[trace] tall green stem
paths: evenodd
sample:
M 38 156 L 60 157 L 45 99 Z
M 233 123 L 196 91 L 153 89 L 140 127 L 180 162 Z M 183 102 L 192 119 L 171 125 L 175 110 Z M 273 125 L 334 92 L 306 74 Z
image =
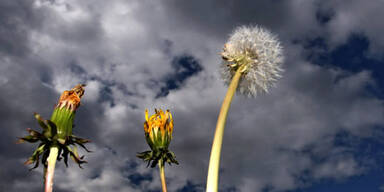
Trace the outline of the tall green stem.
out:
M 159 162 L 158 167 L 159 165 L 160 179 L 161 177 L 162 190 L 163 192 L 167 192 L 166 183 L 165 175 L 164 170 L 164 163 L 162 159 Z
M 47 168 L 45 172 L 45 192 L 52 192 L 53 190 L 53 182 L 55 167 L 56 162 L 58 154 L 58 146 L 54 145 L 50 148 L 50 152 L 47 161 L 48 163 Z
M 228 90 L 223 102 L 218 119 L 210 156 L 209 168 L 208 169 L 207 183 L 206 192 L 217 192 L 218 190 L 219 171 L 220 163 L 220 157 L 223 137 L 225 124 L 227 116 L 228 111 L 230 107 L 231 102 L 238 85 L 242 72 L 243 68 L 239 67 L 236 72 L 228 88 Z

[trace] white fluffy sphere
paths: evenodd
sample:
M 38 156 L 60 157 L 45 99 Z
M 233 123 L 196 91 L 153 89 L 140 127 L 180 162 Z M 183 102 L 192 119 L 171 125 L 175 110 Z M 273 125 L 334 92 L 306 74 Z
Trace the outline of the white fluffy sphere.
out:
M 241 65 L 247 65 L 247 70 L 241 77 L 237 91 L 248 96 L 255 96 L 261 93 L 267 93 L 269 88 L 274 86 L 276 82 L 281 76 L 282 69 L 281 66 L 284 59 L 282 47 L 277 39 L 277 37 L 264 28 L 257 26 L 251 27 L 243 26 L 237 28 L 231 35 L 222 52 L 223 61 L 221 65 L 221 73 L 226 85 L 230 83 L 237 67 Z

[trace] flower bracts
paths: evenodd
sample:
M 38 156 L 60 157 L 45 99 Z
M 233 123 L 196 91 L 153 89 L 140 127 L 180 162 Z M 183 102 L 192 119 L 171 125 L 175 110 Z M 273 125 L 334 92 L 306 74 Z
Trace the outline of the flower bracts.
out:
M 151 151 L 147 151 L 143 152 L 137 154 L 137 156 L 147 162 L 148 162 L 148 167 L 151 163 L 151 167 L 154 167 L 160 162 L 163 166 L 166 161 L 170 166 L 172 162 L 173 163 L 178 164 L 177 160 L 175 158 L 175 154 L 167 148 L 168 147 L 172 138 L 173 126 L 173 120 L 171 114 L 168 109 L 165 113 L 160 109 L 160 110 L 155 109 L 155 114 L 148 118 L 148 110 L 145 111 L 145 116 L 146 120 L 144 123 L 144 127 L 145 137 L 147 142 L 151 149 Z
M 33 143 L 40 141 L 39 145 L 32 155 L 24 164 L 29 164 L 36 163 L 32 169 L 38 168 L 40 156 L 42 156 L 41 161 L 46 168 L 47 164 L 47 159 L 49 155 L 50 148 L 55 145 L 59 147 L 58 160 L 64 159 L 64 162 L 67 167 L 68 155 L 81 167 L 81 163 L 87 163 L 78 154 L 76 144 L 83 148 L 88 152 L 91 152 L 83 145 L 91 141 L 72 135 L 73 122 L 74 120 L 76 110 L 80 105 L 80 100 L 84 92 L 84 85 L 78 84 L 72 90 L 64 91 L 60 98 L 58 103 L 55 108 L 50 120 L 44 120 L 39 114 L 35 113 L 35 118 L 37 119 L 38 123 L 42 129 L 42 133 L 28 128 L 29 135 L 19 139 L 18 143 L 28 142 Z M 70 148 L 72 144 L 73 148 Z

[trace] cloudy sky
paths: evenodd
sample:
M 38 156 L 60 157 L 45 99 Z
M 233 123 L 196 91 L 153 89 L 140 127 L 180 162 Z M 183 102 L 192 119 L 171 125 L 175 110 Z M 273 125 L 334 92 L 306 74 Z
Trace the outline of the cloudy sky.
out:
M 285 59 L 283 76 L 269 94 L 251 98 L 237 94 L 232 103 L 225 132 L 221 162 L 220 191 L 231 192 L 321 192 L 379 192 L 384 191 L 384 31 L 382 23 L 384 0 L 363 1 L 299 0 L 286 1 L 276 0 L 197 0 L 191 1 L 169 0 L 160 1 L 134 0 L 0 0 L 0 125 L 2 133 L 0 138 L 0 191 L 43 191 L 42 167 L 31 171 L 23 163 L 31 154 L 36 146 L 29 144 L 14 144 L 18 137 L 26 135 L 26 127 L 39 129 L 32 112 L 37 112 L 48 119 L 61 92 L 79 83 L 86 83 L 87 87 L 75 120 L 74 134 L 93 140 L 88 146 L 94 153 L 82 152 L 88 162 L 81 170 L 72 161 L 67 169 L 61 161 L 56 168 L 54 189 L 58 192 L 91 192 L 161 191 L 158 170 L 146 168 L 146 164 L 135 157 L 137 152 L 148 150 L 143 131 L 144 111 L 147 107 L 152 113 L 155 108 L 171 109 L 174 119 L 175 127 L 170 149 L 175 152 L 180 166 L 165 166 L 169 191 L 187 192 L 204 191 L 210 149 L 217 117 L 226 88 L 219 74 L 220 52 L 230 33 L 237 27 L 243 25 L 262 25 L 277 35 L 284 48 Z

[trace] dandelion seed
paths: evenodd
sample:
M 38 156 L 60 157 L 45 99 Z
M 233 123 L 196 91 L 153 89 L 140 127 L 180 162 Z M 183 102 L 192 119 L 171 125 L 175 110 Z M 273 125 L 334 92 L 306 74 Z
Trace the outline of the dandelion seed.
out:
M 221 66 L 221 75 L 227 85 L 230 83 L 237 69 L 241 66 L 245 66 L 245 72 L 242 74 L 237 91 L 248 96 L 257 96 L 258 94 L 267 93 L 269 89 L 274 86 L 276 82 L 281 76 L 282 68 L 281 68 L 284 58 L 282 53 L 283 51 L 281 46 L 275 35 L 274 35 L 267 30 L 259 26 L 251 27 L 247 27 L 243 26 L 236 29 L 230 37 L 221 54 L 223 59 Z

